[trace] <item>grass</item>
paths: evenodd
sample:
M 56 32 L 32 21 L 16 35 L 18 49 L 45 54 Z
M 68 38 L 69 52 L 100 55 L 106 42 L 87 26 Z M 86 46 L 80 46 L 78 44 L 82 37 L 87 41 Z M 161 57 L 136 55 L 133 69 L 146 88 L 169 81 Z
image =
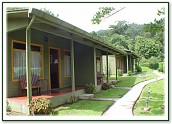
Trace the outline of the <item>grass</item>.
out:
M 100 93 L 98 93 L 97 92 L 96 97 L 103 98 L 120 98 L 129 91 L 127 90 L 129 89 L 125 89 L 111 88 L 113 89 L 109 89 L 104 91 Z
M 139 73 L 141 74 L 130 76 L 120 77 L 117 79 L 121 81 L 115 86 L 124 87 L 131 87 L 138 83 L 142 82 L 143 81 L 149 80 L 155 78 L 159 77 L 153 73 L 153 70 L 147 67 L 142 67 L 142 73 Z M 148 76 L 144 77 L 140 75 L 143 75 L 144 74 L 148 74 Z M 114 77 L 113 77 L 111 78 L 110 79 L 110 80 L 114 80 Z
M 158 81 L 158 83 L 152 83 L 147 85 L 144 89 L 139 99 L 134 108 L 135 108 L 134 111 L 134 115 L 138 116 L 141 115 L 139 116 L 143 115 L 142 116 L 152 115 L 156 116 L 165 114 L 164 113 L 164 80 L 160 80 L 162 81 Z M 151 91 L 150 96 L 150 103 L 149 101 L 148 106 L 150 109 L 149 111 L 145 112 L 142 110 L 145 105 L 145 99 L 147 98 L 148 94 L 149 93 L 147 93 L 149 86 Z
M 111 106 L 113 102 L 111 101 L 102 101 L 86 100 L 81 100 L 76 103 L 70 105 L 64 106 L 62 106 L 58 108 L 57 107 L 54 115 L 65 116 L 100 116 L 106 111 L 109 106 Z

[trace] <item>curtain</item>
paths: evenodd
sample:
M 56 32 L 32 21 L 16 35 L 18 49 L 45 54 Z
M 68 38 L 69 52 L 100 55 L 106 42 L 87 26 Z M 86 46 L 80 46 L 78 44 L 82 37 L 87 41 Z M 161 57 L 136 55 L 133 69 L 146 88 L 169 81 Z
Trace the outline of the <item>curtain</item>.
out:
M 14 80 L 20 79 L 18 78 L 22 75 L 25 75 L 26 73 L 26 55 L 25 50 L 18 50 L 14 49 Z M 42 75 L 42 68 L 41 57 L 41 53 L 39 52 L 31 52 L 31 74 L 35 74 L 41 77 Z
M 14 50 L 14 80 L 19 79 L 19 76 L 22 75 L 26 74 L 26 58 L 25 51 L 23 50 Z
M 66 54 L 65 59 L 66 64 L 65 62 L 66 68 L 66 75 L 64 76 L 71 76 L 71 60 L 70 56 L 67 55 Z
M 33 74 L 37 75 L 41 77 L 42 71 L 42 67 L 41 64 L 42 66 L 41 61 L 41 53 L 39 52 L 31 52 L 31 74 Z

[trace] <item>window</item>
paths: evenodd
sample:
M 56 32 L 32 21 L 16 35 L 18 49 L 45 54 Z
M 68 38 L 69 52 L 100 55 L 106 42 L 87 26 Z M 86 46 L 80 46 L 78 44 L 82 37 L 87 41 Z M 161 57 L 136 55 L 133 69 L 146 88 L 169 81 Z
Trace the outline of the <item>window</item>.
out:
M 12 66 L 13 70 L 12 71 L 13 75 L 12 77 L 13 81 L 17 81 L 21 75 L 25 75 L 26 73 L 26 46 L 24 42 L 14 41 L 12 42 L 13 48 L 12 46 L 13 50 L 12 48 L 13 53 L 12 57 L 13 61 L 13 68 Z M 30 55 L 31 59 L 30 58 L 31 62 L 31 74 L 35 74 L 39 76 L 41 77 L 39 78 L 43 78 L 43 49 L 41 45 L 31 45 L 31 57 Z
M 100 57 L 96 57 L 96 62 L 97 72 L 99 72 L 100 74 L 101 70 L 101 61 Z
M 70 52 L 68 51 L 64 51 L 64 57 L 65 61 L 64 59 L 65 66 L 64 64 L 65 68 L 65 77 L 70 77 L 71 75 L 71 59 Z

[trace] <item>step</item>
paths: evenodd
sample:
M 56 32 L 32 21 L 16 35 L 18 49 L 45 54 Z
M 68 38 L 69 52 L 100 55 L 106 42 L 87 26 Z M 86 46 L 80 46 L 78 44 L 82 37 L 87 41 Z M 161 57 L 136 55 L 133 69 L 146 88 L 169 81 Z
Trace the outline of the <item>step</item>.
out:
M 94 98 L 94 94 L 81 94 L 83 95 L 79 95 L 78 98 L 81 99 L 90 99 Z

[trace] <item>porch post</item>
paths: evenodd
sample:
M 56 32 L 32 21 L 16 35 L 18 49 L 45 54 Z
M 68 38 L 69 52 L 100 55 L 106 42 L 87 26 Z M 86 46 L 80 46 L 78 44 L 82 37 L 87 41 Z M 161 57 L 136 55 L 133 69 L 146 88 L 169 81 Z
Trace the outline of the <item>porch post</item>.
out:
M 132 71 L 132 66 L 131 55 L 130 58 L 130 71 Z
M 117 58 L 115 57 L 116 70 L 116 81 L 118 76 L 118 71 L 117 62 Z
M 106 58 L 107 70 L 106 69 L 107 73 L 107 84 L 109 79 L 108 66 L 108 53 L 107 51 Z
M 26 75 L 27 79 L 26 77 L 27 81 L 27 105 L 29 105 L 31 100 L 32 100 L 32 89 L 31 86 L 32 88 L 31 83 L 31 73 L 30 58 L 30 48 L 31 44 L 30 46 L 31 38 L 31 33 L 30 29 L 26 31 Z M 28 114 L 30 114 L 29 110 L 28 109 Z
M 128 55 L 126 55 L 126 59 L 127 65 L 127 74 L 128 72 L 128 63 L 129 65 L 128 60 Z
M 94 79 L 95 85 L 97 88 L 97 76 L 96 63 L 96 49 L 97 48 L 93 47 L 93 51 L 94 59 Z
M 133 58 L 133 72 L 135 72 L 135 58 Z
M 74 42 L 75 41 L 71 40 L 71 47 L 70 51 L 71 55 L 71 74 L 72 88 L 72 92 L 75 92 L 75 78 L 74 65 Z
M 31 67 L 30 63 L 31 65 L 30 61 L 30 57 L 31 45 L 31 28 L 30 30 L 32 23 L 33 25 L 34 19 L 35 21 L 35 16 L 33 16 L 32 19 L 29 24 L 26 28 L 26 72 L 27 86 L 27 105 L 29 105 L 32 99 L 32 93 L 31 78 Z M 30 111 L 28 106 L 27 110 L 29 116 L 30 115 Z

